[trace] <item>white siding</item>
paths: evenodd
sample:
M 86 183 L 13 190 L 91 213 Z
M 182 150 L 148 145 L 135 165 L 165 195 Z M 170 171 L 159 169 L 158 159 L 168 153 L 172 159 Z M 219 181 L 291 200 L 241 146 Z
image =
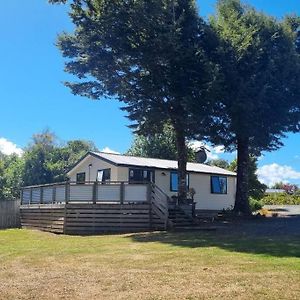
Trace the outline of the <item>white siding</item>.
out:
M 189 173 L 190 188 L 194 188 L 196 193 L 194 197 L 196 204 L 196 209 L 203 210 L 220 210 L 230 208 L 234 206 L 235 201 L 236 179 L 234 176 L 224 176 L 227 177 L 227 194 L 215 194 L 211 193 L 211 175 L 207 174 Z M 156 180 L 156 184 L 169 196 L 176 195 L 176 193 L 170 191 L 170 171 L 162 170 L 156 170 L 155 175 Z
M 189 177 L 190 183 L 190 188 L 194 188 L 196 192 L 194 197 L 196 204 L 196 209 L 211 210 L 220 210 L 229 208 L 234 206 L 236 189 L 236 177 L 221 175 L 227 177 L 227 194 L 211 194 L 211 174 L 195 173 L 190 173 Z M 97 170 L 109 168 L 111 169 L 111 181 L 128 181 L 128 177 L 129 171 L 128 167 L 119 167 L 92 156 L 88 156 L 75 168 L 71 172 L 70 177 L 71 181 L 76 181 L 76 174 L 82 172 L 86 172 L 86 180 L 88 180 L 89 172 L 88 164 L 92 164 L 90 172 L 90 181 L 96 181 Z M 155 170 L 155 183 L 169 196 L 175 195 L 176 193 L 170 191 L 170 170 Z M 147 193 L 143 190 L 134 189 L 132 184 L 132 188 L 126 186 L 125 193 L 125 201 L 142 201 Z M 118 193 L 116 189 L 109 192 L 109 190 L 104 190 L 99 193 L 98 190 L 98 200 L 100 201 L 105 198 L 110 197 L 110 200 L 114 201 L 117 197 Z
M 85 172 L 86 176 L 86 181 L 89 181 L 89 177 L 90 177 L 90 181 L 95 181 L 97 176 L 97 171 L 103 169 L 111 169 L 111 181 L 118 181 L 118 168 L 112 164 L 111 164 L 100 159 L 92 156 L 88 156 L 83 160 L 69 173 L 69 177 L 71 181 L 75 182 L 76 180 L 76 174 L 78 173 Z M 91 168 L 89 168 L 90 163 L 91 164 L 92 164 Z

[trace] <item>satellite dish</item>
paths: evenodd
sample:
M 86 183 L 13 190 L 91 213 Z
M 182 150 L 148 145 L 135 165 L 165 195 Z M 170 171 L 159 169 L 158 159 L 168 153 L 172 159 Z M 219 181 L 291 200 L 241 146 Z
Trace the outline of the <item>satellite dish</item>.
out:
M 207 149 L 203 146 L 202 145 L 198 151 L 196 151 L 196 159 L 197 163 L 204 163 L 207 159 L 207 155 L 206 150 L 209 151 L 208 149 Z

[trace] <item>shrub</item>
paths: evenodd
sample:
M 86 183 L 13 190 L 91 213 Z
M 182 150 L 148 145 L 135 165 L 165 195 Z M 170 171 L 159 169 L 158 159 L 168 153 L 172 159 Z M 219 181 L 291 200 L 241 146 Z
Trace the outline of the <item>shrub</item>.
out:
M 300 205 L 300 195 L 298 194 L 290 195 L 285 193 L 282 193 L 278 194 L 270 194 L 265 196 L 261 201 L 263 205 Z
M 250 196 L 249 202 L 251 211 L 254 212 L 259 210 L 262 209 L 263 205 L 262 202 L 251 197 Z

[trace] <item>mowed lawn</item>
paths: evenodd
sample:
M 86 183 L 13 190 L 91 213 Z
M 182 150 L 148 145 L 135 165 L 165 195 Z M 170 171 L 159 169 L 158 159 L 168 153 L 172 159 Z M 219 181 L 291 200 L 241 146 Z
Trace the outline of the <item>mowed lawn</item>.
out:
M 228 232 L 220 232 L 168 233 L 160 232 L 118 235 L 107 235 L 86 237 L 58 235 L 36 231 L 15 229 L 0 231 L 0 299 L 160 299 L 300 299 L 300 237 L 249 237 Z

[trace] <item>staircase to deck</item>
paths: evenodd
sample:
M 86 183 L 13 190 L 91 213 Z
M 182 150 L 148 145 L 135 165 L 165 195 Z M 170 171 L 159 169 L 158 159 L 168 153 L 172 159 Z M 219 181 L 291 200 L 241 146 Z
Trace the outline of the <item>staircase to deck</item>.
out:
M 192 217 L 188 216 L 179 206 L 176 206 L 172 208 L 169 208 L 169 219 L 172 221 L 173 225 L 174 228 L 192 226 L 194 225 L 194 221 Z
M 184 227 L 195 226 L 195 221 L 191 214 L 186 213 L 179 205 L 170 205 L 170 199 L 159 187 L 152 183 L 152 192 L 151 203 L 153 212 L 159 219 L 164 221 L 165 229 L 179 228 Z

